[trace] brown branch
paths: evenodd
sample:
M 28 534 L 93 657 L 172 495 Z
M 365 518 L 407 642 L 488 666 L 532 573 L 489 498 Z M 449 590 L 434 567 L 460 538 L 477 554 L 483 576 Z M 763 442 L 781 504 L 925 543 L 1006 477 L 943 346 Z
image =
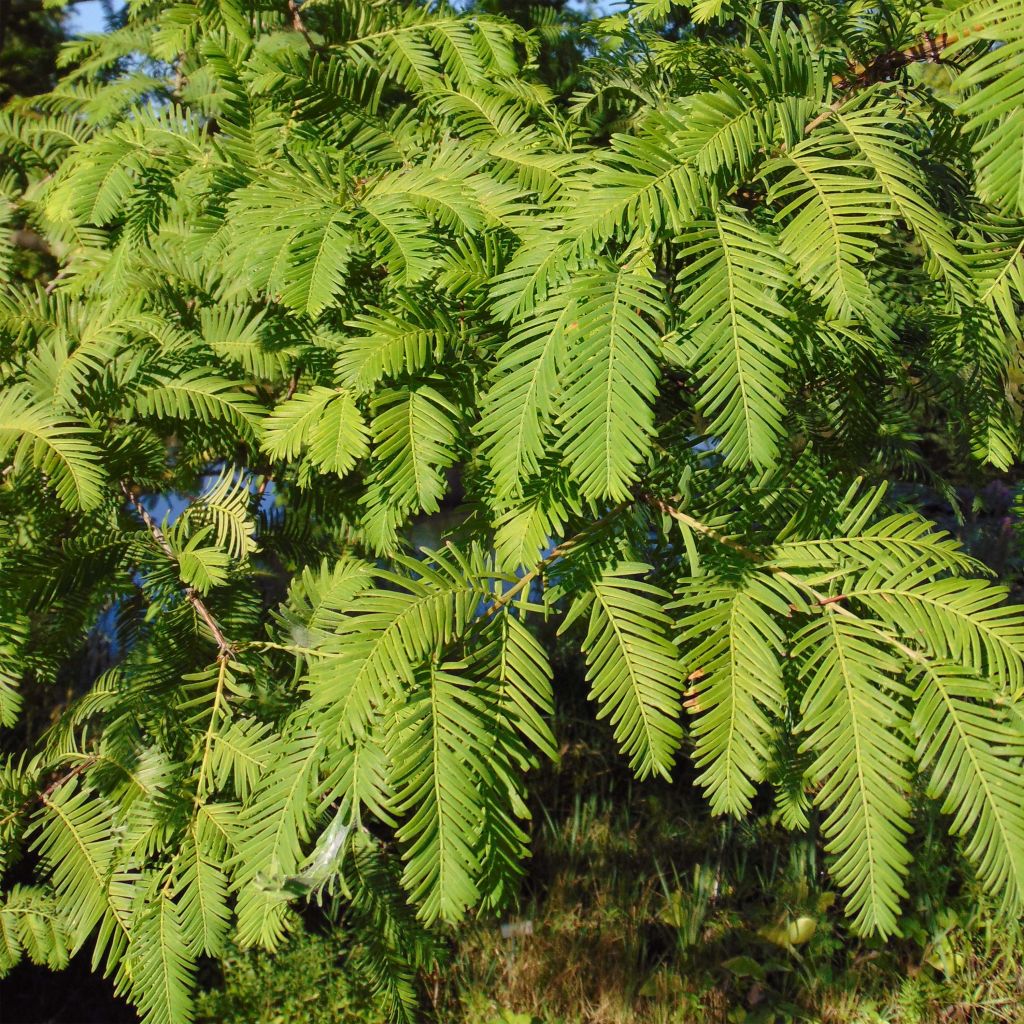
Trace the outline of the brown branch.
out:
M 485 620 L 505 606 L 535 579 L 543 573 L 546 568 L 561 558 L 584 539 L 586 535 L 601 527 L 628 506 L 624 501 L 586 526 L 578 533 L 560 543 L 530 571 L 526 573 L 509 589 L 497 597 L 480 616 L 480 620 Z
M 556 547 L 530 571 L 526 573 L 508 590 L 497 596 L 484 612 L 481 618 L 486 619 L 493 615 L 507 604 L 544 571 L 551 564 L 565 555 L 579 540 L 581 535 L 576 535 Z
M 302 370 L 301 366 L 296 366 L 290 378 L 284 395 L 282 401 L 287 401 L 291 399 L 296 392 L 301 376 Z
M 31 795 L 19 805 L 10 811 L 4 818 L 0 819 L 0 827 L 5 826 L 27 810 L 36 801 L 46 804 L 50 796 L 55 790 L 91 767 L 96 761 L 95 756 L 87 756 L 74 767 L 53 780 L 43 789 L 37 793 Z
M 39 801 L 45 803 L 50 795 L 58 788 L 85 771 L 95 763 L 96 758 L 91 756 L 86 758 L 74 767 L 53 781 L 44 789 L 38 794 Z
M 835 100 L 828 108 L 813 119 L 804 127 L 804 135 L 809 135 L 818 127 L 840 109 L 847 99 L 847 95 L 845 94 Z
M 850 63 L 850 76 L 838 74 L 832 76 L 832 85 L 841 90 L 841 94 L 827 109 L 816 116 L 804 127 L 803 135 L 809 135 L 842 107 L 851 94 L 870 85 L 891 77 L 895 72 L 912 63 L 922 62 L 941 63 L 943 50 L 954 44 L 958 37 L 953 34 L 941 34 L 937 37 L 925 32 L 916 45 L 899 51 L 889 52 L 878 55 L 866 64 Z M 782 153 L 788 148 L 783 144 Z
M 294 0 L 288 0 L 288 10 L 291 16 L 292 29 L 302 35 L 312 53 L 317 54 L 321 53 L 321 47 L 314 42 L 304 21 L 299 4 Z
M 810 595 L 814 599 L 809 603 L 823 609 L 829 607 L 845 618 L 861 622 L 866 621 L 840 602 L 849 599 L 847 594 L 831 596 L 825 595 L 809 584 L 778 566 L 766 562 L 760 555 L 659 498 L 647 492 L 639 492 L 639 498 L 692 529 L 741 554 L 777 578 Z M 905 644 L 897 637 L 872 622 L 868 622 L 879 638 L 898 650 L 908 659 L 920 664 L 928 664 L 927 656 Z M 791 605 L 792 610 L 799 610 Z
M 759 554 L 702 522 L 674 507 L 666 501 L 647 491 L 639 491 L 636 496 L 645 503 L 654 507 L 697 532 L 738 553 L 749 560 L 756 563 L 761 562 L 763 558 Z
M 235 653 L 234 647 L 226 638 L 217 622 L 193 586 L 186 586 L 184 592 L 185 597 L 193 607 L 196 613 L 210 631 L 219 649 L 219 658 L 223 659 L 233 657 Z M 177 565 L 179 560 L 162 531 L 140 502 L 136 498 L 125 481 L 121 481 L 120 485 L 123 492 L 145 524 L 157 545 L 169 559 Z
M 49 242 L 37 232 L 30 228 L 23 227 L 14 229 L 11 233 L 11 244 L 16 247 L 41 253 L 48 256 L 53 256 L 54 254 Z
M 44 290 L 46 295 L 52 295 L 60 283 L 67 275 L 70 271 L 70 267 L 66 266 L 59 270 L 57 274 L 46 284 Z
M 837 74 L 832 77 L 832 84 L 840 88 L 851 89 L 859 88 L 884 80 L 911 63 L 924 62 L 941 63 L 943 50 L 953 45 L 958 39 L 957 35 L 943 33 L 935 36 L 924 32 L 915 45 L 902 50 L 883 53 L 871 59 L 866 65 L 858 63 L 851 64 L 849 69 L 852 77 Z

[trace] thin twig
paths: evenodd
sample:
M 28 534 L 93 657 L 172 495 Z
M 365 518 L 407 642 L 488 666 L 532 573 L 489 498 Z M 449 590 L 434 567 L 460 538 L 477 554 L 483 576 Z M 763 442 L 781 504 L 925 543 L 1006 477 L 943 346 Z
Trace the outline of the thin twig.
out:
M 329 657 L 329 654 L 320 649 L 305 647 L 300 645 L 282 644 L 270 641 L 254 640 L 242 642 L 241 647 L 245 649 L 258 649 L 277 650 L 305 656 Z
M 302 35 L 311 51 L 315 54 L 319 54 L 322 48 L 314 42 L 304 21 L 301 12 L 300 5 L 294 0 L 288 0 L 288 10 L 291 16 L 293 30 Z
M 578 533 L 562 542 L 557 546 L 531 570 L 525 574 L 508 590 L 497 596 L 480 617 L 486 620 L 507 604 L 535 579 L 542 574 L 547 567 L 563 557 L 588 534 L 599 528 L 622 511 L 626 507 L 626 503 L 620 503 L 604 515 L 591 523 Z
M 950 34 L 935 36 L 925 33 L 918 44 L 904 50 L 880 54 L 866 65 L 854 64 L 850 66 L 851 78 L 838 74 L 833 76 L 831 84 L 843 90 L 840 96 L 825 110 L 809 121 L 802 132 L 805 136 L 810 134 L 839 110 L 854 92 L 884 79 L 911 63 L 920 62 L 941 63 L 942 51 L 957 41 L 957 36 Z M 784 144 L 780 150 L 784 153 L 787 148 Z
M 664 513 L 688 526 L 696 532 L 706 536 L 720 544 L 733 550 L 749 560 L 755 562 L 761 562 L 762 558 L 757 552 L 745 547 L 738 542 L 673 506 L 668 502 L 647 491 L 640 491 L 637 496 L 647 504 L 657 508 Z
M 44 789 L 37 795 L 40 802 L 46 803 L 50 795 L 58 788 L 85 771 L 96 762 L 96 758 L 90 756 L 80 762 L 61 776 L 54 780 Z
M 45 285 L 44 289 L 45 295 L 52 295 L 62 281 L 70 271 L 70 267 L 66 266 L 59 270 L 55 276 Z
M 512 600 L 538 577 L 550 565 L 565 555 L 579 541 L 579 534 L 557 546 L 531 570 L 523 575 L 512 587 L 497 596 L 484 612 L 482 618 L 489 618 Z
M 828 108 L 813 119 L 804 127 L 804 135 L 809 135 L 825 121 L 836 113 L 843 105 L 849 95 L 845 94 L 835 100 Z
M 827 608 L 847 619 L 867 623 L 879 637 L 910 660 L 920 664 L 930 664 L 925 655 L 903 643 L 900 639 L 872 622 L 867 622 L 842 603 L 849 595 L 842 594 L 833 596 L 825 595 L 806 582 L 777 566 L 765 562 L 763 557 L 661 499 L 642 491 L 638 496 L 647 503 L 694 530 L 739 553 L 779 579 L 813 597 L 811 604 L 823 609 Z
M 98 760 L 92 755 L 86 757 L 72 768 L 52 781 L 42 790 L 30 796 L 0 820 L 0 827 L 5 826 L 25 811 L 37 800 L 46 805 L 51 794 L 58 788 L 84 772 Z
M 223 658 L 233 657 L 235 653 L 233 646 L 226 638 L 215 618 L 192 586 L 185 586 L 184 595 L 196 612 L 209 629 L 219 649 L 219 656 Z M 177 565 L 179 560 L 162 531 L 140 502 L 135 497 L 125 480 L 120 485 L 123 493 L 142 519 L 159 548 Z

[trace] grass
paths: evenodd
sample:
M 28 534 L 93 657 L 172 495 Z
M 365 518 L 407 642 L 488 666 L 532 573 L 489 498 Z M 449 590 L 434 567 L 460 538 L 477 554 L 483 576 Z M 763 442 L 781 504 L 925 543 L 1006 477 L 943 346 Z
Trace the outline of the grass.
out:
M 469 1024 L 789 1024 L 967 1024 L 971 1022 L 1024 1022 L 1024 939 L 1018 923 L 1000 920 L 968 880 L 930 805 L 918 807 L 921 829 L 901 938 L 884 943 L 856 937 L 847 928 L 837 893 L 829 885 L 820 845 L 812 835 L 794 836 L 777 827 L 768 814 L 744 822 L 712 821 L 685 779 L 672 785 L 629 783 L 599 737 L 567 746 L 561 767 L 537 779 L 533 851 L 519 909 L 507 917 L 531 922 L 532 934 L 502 939 L 497 920 L 479 920 L 454 934 L 454 962 L 436 1012 L 436 1020 Z

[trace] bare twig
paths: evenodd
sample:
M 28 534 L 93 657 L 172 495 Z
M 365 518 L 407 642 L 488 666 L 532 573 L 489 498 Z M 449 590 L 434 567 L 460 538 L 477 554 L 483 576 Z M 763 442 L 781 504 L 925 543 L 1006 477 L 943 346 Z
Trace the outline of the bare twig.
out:
M 697 519 L 676 508 L 666 501 L 647 491 L 640 491 L 637 496 L 644 502 L 689 527 L 695 531 L 740 554 L 747 559 L 754 562 L 761 562 L 762 558 L 758 553 L 748 548 Z
M 945 34 L 933 35 L 929 33 L 923 33 L 915 45 L 898 51 L 891 51 L 876 56 L 865 65 L 858 63 L 850 65 L 850 76 L 838 75 L 833 76 L 833 84 L 841 88 L 851 89 L 860 88 L 888 78 L 897 71 L 910 64 L 919 62 L 940 63 L 942 59 L 942 51 L 957 42 L 958 38 L 955 34 Z
M 586 526 L 578 533 L 562 542 L 557 546 L 531 570 L 525 574 L 508 590 L 497 596 L 484 612 L 480 619 L 487 619 L 507 604 L 527 587 L 549 566 L 560 559 L 579 543 L 590 533 L 599 528 L 617 515 L 626 507 L 626 503 L 620 503 L 604 515 Z
M 28 227 L 14 228 L 11 234 L 11 244 L 17 247 L 41 253 L 48 256 L 54 255 L 50 243 L 39 233 Z
M 321 52 L 321 47 L 314 42 L 304 21 L 299 4 L 294 0 L 288 0 L 288 10 L 291 16 L 293 29 L 302 35 L 311 51 L 317 54 Z
M 70 268 L 65 266 L 46 284 L 44 290 L 46 295 L 52 295 L 62 280 L 66 277 L 69 272 Z
M 485 610 L 482 617 L 487 618 L 493 615 L 512 600 L 527 587 L 550 565 L 565 555 L 579 540 L 579 535 L 569 539 L 556 547 L 530 571 L 526 573 L 513 585 L 506 591 L 496 597 L 492 603 Z
M 843 92 L 827 109 L 816 116 L 804 127 L 803 135 L 809 135 L 840 109 L 853 92 L 890 77 L 897 71 L 910 64 L 919 62 L 940 63 L 942 59 L 942 51 L 957 41 L 957 36 L 950 34 L 932 35 L 925 32 L 916 45 L 903 50 L 880 54 L 865 65 L 859 63 L 851 64 L 849 76 L 839 74 L 832 76 L 832 84 Z M 782 146 L 782 153 L 788 147 Z
M 846 101 L 847 95 L 846 93 L 835 100 L 828 108 L 813 119 L 804 127 L 804 135 L 809 135 L 825 121 L 838 111 Z
M 223 659 L 233 657 L 235 653 L 233 646 L 226 638 L 217 622 L 196 591 L 192 586 L 186 586 L 184 592 L 185 597 L 193 607 L 196 613 L 210 631 L 219 649 L 219 657 Z M 120 488 L 143 521 L 157 545 L 169 559 L 177 565 L 178 559 L 162 531 L 140 502 L 135 497 L 125 481 L 121 481 Z
M 4 818 L 0 819 L 0 827 L 5 826 L 27 810 L 36 801 L 46 804 L 52 793 L 58 788 L 84 772 L 96 762 L 96 758 L 92 756 L 87 756 L 72 768 L 56 778 L 40 791 L 30 796 L 19 805 L 11 810 Z
M 85 771 L 95 763 L 96 758 L 91 756 L 84 759 L 72 768 L 54 780 L 43 789 L 38 795 L 39 801 L 45 803 L 51 794 L 58 788 Z

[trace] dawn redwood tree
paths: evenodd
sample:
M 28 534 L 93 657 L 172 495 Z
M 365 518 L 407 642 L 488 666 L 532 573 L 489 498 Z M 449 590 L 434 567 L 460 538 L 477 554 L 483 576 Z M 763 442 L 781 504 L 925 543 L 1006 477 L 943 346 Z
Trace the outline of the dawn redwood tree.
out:
M 188 1021 L 194 967 L 232 936 L 243 945 L 280 943 L 296 900 L 328 898 L 359 937 L 364 967 L 393 1016 L 415 1016 L 415 971 L 437 955 L 431 925 L 513 900 L 527 843 L 526 772 L 538 757 L 553 757 L 551 667 L 530 623 L 552 619 L 585 656 L 593 705 L 639 778 L 670 775 L 681 756 L 693 759 L 711 812 L 737 816 L 771 793 L 787 826 L 807 829 L 813 804 L 853 927 L 885 936 L 898 930 L 914 800 L 937 800 L 974 871 L 1010 914 L 1024 908 L 1024 614 L 960 547 L 882 485 L 1017 465 L 1024 254 L 1024 10 L 1018 0 L 701 1 L 690 6 L 648 0 L 580 30 L 580 89 L 562 103 L 533 68 L 539 39 L 503 17 L 434 5 L 356 0 L 214 0 L 168 5 L 136 1 L 121 29 L 67 46 L 68 77 L 31 106 L 0 114 L 5 194 L 59 262 L 46 287 L 11 280 L 0 293 L 0 716 L 8 731 L 0 794 L 6 886 L 0 911 L 0 959 L 61 963 L 84 945 L 151 1024 Z M 111 634 L 112 664 L 79 693 L 53 695 L 53 725 L 40 737 L 18 726 L 24 695 L 38 703 L 98 628 Z M 413 551 L 410 528 L 453 502 L 458 524 L 438 551 Z

